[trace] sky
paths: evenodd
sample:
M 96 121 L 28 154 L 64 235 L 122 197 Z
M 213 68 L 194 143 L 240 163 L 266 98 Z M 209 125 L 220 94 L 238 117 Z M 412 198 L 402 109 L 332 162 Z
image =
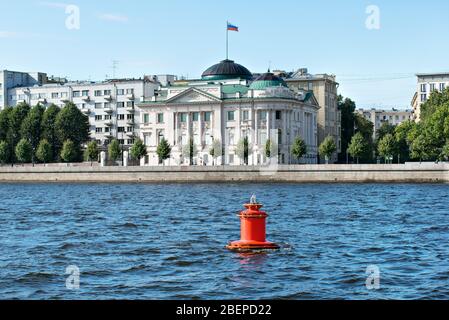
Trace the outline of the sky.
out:
M 416 88 L 416 73 L 449 71 L 449 43 L 446 38 L 449 33 L 449 0 L 433 0 L 431 5 L 415 0 L 348 0 L 342 1 L 320 0 L 225 0 L 125 0 L 61 0 L 57 2 L 30 0 L 0 1 L 0 69 L 20 71 L 39 71 L 73 80 L 102 80 L 113 75 L 113 61 L 117 61 L 115 72 L 116 77 L 139 77 L 149 74 L 171 74 L 197 79 L 204 70 L 226 57 L 226 20 L 238 26 L 241 32 L 229 32 L 229 57 L 254 72 L 265 72 L 268 68 L 292 71 L 304 67 L 314 74 L 322 73 L 335 74 L 339 83 L 339 93 L 356 101 L 358 108 L 408 108 Z M 79 20 L 76 13 L 71 5 L 79 9 Z M 372 12 L 372 5 L 379 10 Z

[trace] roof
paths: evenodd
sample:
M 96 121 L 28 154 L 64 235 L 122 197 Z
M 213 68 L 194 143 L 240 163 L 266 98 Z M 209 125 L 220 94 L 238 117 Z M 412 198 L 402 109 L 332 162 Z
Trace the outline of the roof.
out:
M 243 66 L 232 61 L 227 59 L 222 61 L 219 63 L 212 66 L 205 71 L 202 75 L 202 80 L 220 80 L 234 78 L 240 78 L 248 80 L 252 78 L 252 73 L 248 69 Z
M 270 87 L 287 87 L 287 85 L 283 79 L 277 76 L 272 73 L 268 72 L 268 73 L 263 74 L 256 78 L 253 82 L 250 87 L 250 89 L 257 90 L 263 90 Z

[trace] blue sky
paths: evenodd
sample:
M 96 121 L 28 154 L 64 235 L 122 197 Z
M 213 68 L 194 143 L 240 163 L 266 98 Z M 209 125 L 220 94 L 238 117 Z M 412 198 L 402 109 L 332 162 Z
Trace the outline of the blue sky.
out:
M 359 107 L 408 107 L 415 89 L 415 72 L 449 71 L 448 61 L 449 43 L 446 39 L 449 29 L 449 1 L 435 0 L 429 5 L 422 1 L 402 0 L 349 0 L 341 1 L 319 0 L 312 1 L 292 0 L 273 1 L 261 0 L 230 0 L 224 1 L 208 0 L 158 0 L 97 0 L 43 1 L 27 0 L 5 1 L 0 2 L 0 69 L 24 71 L 41 71 L 75 80 L 85 79 L 100 80 L 112 75 L 112 60 L 118 60 L 117 77 L 139 77 L 145 74 L 176 74 L 192 78 L 199 77 L 205 68 L 225 58 L 225 24 L 227 20 L 240 27 L 240 33 L 230 33 L 230 57 L 255 72 L 266 71 L 271 60 L 271 68 L 289 70 L 307 67 L 311 73 L 334 73 L 340 83 L 340 93 L 355 100 Z M 67 30 L 65 23 L 67 16 L 65 6 L 69 4 L 77 5 L 80 9 L 80 30 Z M 364 26 L 367 18 L 366 7 L 376 4 L 380 10 L 380 30 L 369 30 Z

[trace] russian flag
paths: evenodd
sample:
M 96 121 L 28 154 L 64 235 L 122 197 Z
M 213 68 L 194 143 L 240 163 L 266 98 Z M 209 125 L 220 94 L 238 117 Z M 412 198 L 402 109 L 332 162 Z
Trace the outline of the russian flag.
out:
M 227 30 L 230 31 L 234 31 L 239 32 L 239 28 L 237 26 L 233 25 L 228 22 L 227 25 Z

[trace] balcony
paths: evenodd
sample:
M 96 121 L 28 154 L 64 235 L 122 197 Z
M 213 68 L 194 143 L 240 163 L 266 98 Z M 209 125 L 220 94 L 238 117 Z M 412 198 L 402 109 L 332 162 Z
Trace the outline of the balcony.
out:
M 111 95 L 107 95 L 103 96 L 104 99 L 108 101 L 112 101 L 112 99 L 113 99 Z
M 129 113 L 134 113 L 135 111 L 135 107 L 133 106 L 127 106 L 126 109 Z
M 67 97 L 64 97 L 60 98 L 60 100 L 62 103 L 66 103 L 70 102 L 70 99 Z
M 83 108 L 82 110 L 81 108 L 82 113 L 86 115 L 89 115 L 91 112 L 91 110 L 87 108 Z
M 127 94 L 126 97 L 128 100 L 134 100 L 135 98 L 134 94 Z
M 38 101 L 38 103 L 42 104 L 46 104 L 47 102 L 48 101 L 44 98 L 39 98 Z
M 104 110 L 104 112 L 109 113 L 113 113 L 113 111 L 112 107 L 108 106 L 110 107 L 105 107 Z
M 90 101 L 90 97 L 88 96 L 83 96 L 82 99 L 83 101 L 88 102 Z
M 135 123 L 134 119 L 129 119 L 125 122 L 129 125 L 134 125 Z
M 111 120 L 106 120 L 104 123 L 105 125 L 109 127 L 113 126 L 113 121 Z
M 125 134 L 129 137 L 135 137 L 135 132 L 128 132 Z
M 114 137 L 113 136 L 111 132 L 107 132 L 109 133 L 105 133 L 104 136 L 106 139 L 110 139 Z

